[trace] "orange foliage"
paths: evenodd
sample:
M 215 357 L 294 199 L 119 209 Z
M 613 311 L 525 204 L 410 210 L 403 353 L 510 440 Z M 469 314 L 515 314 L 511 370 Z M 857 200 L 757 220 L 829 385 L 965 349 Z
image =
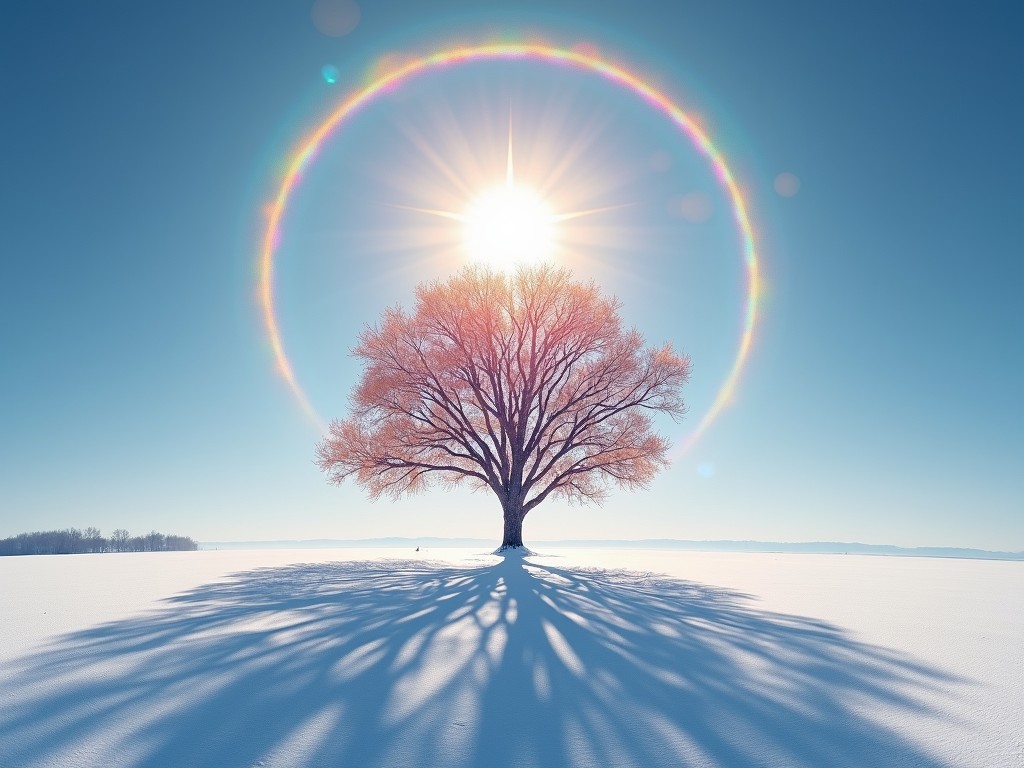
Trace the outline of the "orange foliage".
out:
M 638 331 L 623 329 L 616 299 L 602 295 L 594 284 L 574 281 L 567 269 L 523 268 L 513 276 L 470 267 L 449 280 L 420 285 L 412 315 L 399 308 L 387 310 L 378 326 L 363 331 L 354 353 L 364 361 L 364 374 L 354 394 L 350 418 L 332 423 L 329 436 L 318 445 L 318 464 L 336 484 L 352 477 L 374 497 L 416 492 L 433 480 L 491 488 L 501 501 L 506 517 L 522 517 L 551 495 L 575 501 L 601 501 L 612 486 L 643 487 L 666 462 L 667 440 L 653 432 L 650 414 L 658 411 L 679 419 L 685 412 L 681 390 L 689 375 L 690 361 L 668 347 L 646 348 Z

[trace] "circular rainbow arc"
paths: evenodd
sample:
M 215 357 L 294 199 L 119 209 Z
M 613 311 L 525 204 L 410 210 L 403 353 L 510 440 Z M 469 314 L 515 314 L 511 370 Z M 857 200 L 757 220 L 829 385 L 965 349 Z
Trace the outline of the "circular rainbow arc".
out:
M 746 202 L 723 156 L 700 126 L 670 99 L 638 75 L 585 50 L 560 48 L 538 43 L 504 43 L 450 48 L 409 60 L 397 68 L 378 77 L 362 88 L 350 94 L 291 155 L 278 191 L 269 208 L 267 225 L 262 244 L 259 267 L 259 298 L 265 327 L 279 373 L 283 376 L 303 410 L 320 428 L 324 426 L 297 379 L 286 353 L 275 311 L 273 284 L 275 251 L 280 240 L 281 222 L 290 196 L 301 180 L 302 173 L 314 157 L 319 146 L 338 127 L 361 107 L 411 76 L 428 70 L 481 60 L 527 58 L 592 71 L 609 81 L 628 88 L 675 123 L 709 160 L 717 178 L 728 193 L 741 241 L 746 275 L 746 298 L 740 340 L 730 370 L 720 386 L 715 399 L 696 427 L 676 450 L 684 450 L 694 444 L 732 398 L 752 346 L 761 289 L 760 268 Z

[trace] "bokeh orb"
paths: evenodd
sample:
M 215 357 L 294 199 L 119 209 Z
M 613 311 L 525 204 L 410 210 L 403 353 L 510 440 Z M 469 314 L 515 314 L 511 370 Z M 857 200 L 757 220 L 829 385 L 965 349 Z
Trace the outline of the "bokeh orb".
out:
M 316 29 L 323 34 L 330 37 L 342 37 L 353 31 L 360 21 L 361 13 L 358 4 L 353 0 L 316 0 L 311 11 L 311 18 Z
M 694 191 L 674 200 L 671 212 L 689 222 L 696 224 L 706 222 L 713 214 L 713 204 L 710 196 L 703 191 Z
M 321 71 L 322 76 L 325 82 L 332 85 L 337 83 L 340 75 L 338 68 L 329 64 L 324 66 Z
M 777 175 L 774 181 L 774 189 L 780 196 L 789 198 L 795 196 L 799 190 L 801 183 L 799 179 L 795 174 L 788 172 L 784 172 Z

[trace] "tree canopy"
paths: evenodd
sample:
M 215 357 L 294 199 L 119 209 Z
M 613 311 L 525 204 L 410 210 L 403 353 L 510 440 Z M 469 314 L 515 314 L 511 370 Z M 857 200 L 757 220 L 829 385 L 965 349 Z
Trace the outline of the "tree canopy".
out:
M 385 494 L 395 497 L 425 489 L 432 482 L 492 489 L 501 502 L 506 526 L 502 547 L 522 546 L 522 518 L 550 496 L 577 502 L 601 502 L 612 487 L 642 488 L 666 462 L 668 442 L 653 430 L 652 413 L 663 413 L 677 419 L 686 413 L 681 391 L 690 374 L 690 360 L 667 345 L 647 348 L 638 330 L 623 328 L 617 299 L 602 294 L 595 283 L 575 281 L 568 270 L 543 265 L 507 274 L 469 267 L 447 281 L 434 281 L 418 287 L 414 311 L 390 308 L 376 326 L 365 329 L 354 352 L 365 366 L 347 419 L 332 422 L 329 434 L 317 447 L 318 464 L 337 485 L 351 477 L 375 498 Z

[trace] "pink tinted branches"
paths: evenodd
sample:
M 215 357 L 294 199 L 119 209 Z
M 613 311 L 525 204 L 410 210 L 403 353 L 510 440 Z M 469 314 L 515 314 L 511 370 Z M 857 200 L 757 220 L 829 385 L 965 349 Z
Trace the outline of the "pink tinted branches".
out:
M 396 497 L 423 489 L 431 480 L 491 489 L 500 498 L 506 517 L 522 517 L 551 495 L 578 501 L 601 501 L 612 486 L 643 487 L 666 462 L 667 441 L 652 430 L 651 414 L 659 412 L 679 419 L 685 412 L 681 390 L 689 375 L 690 361 L 668 347 L 646 348 L 638 331 L 622 329 L 617 300 L 601 294 L 595 284 L 575 281 L 565 268 L 522 268 L 513 276 L 470 267 L 446 282 L 436 281 L 419 287 L 412 315 L 397 308 L 386 311 L 378 326 L 364 330 L 354 353 L 365 363 L 362 378 L 355 391 L 350 418 L 332 423 L 329 436 L 318 445 L 318 464 L 336 484 L 352 477 L 374 497 L 386 494 Z

